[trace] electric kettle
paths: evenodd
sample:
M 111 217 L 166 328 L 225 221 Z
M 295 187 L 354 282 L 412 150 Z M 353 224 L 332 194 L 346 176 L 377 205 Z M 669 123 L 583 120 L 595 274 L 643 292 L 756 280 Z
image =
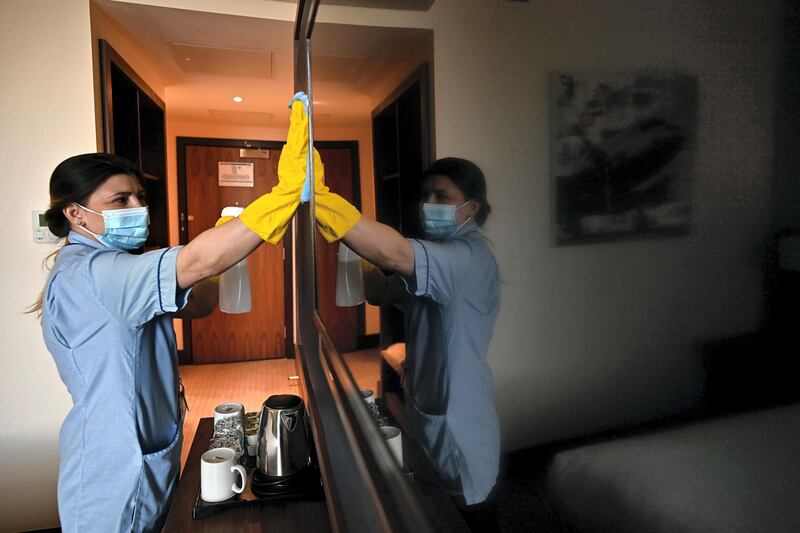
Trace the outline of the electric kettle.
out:
M 259 425 L 257 452 L 257 468 L 261 474 L 271 477 L 283 477 L 290 476 L 302 470 L 310 464 L 310 435 L 302 399 L 294 395 L 273 395 L 266 399 L 262 407 Z

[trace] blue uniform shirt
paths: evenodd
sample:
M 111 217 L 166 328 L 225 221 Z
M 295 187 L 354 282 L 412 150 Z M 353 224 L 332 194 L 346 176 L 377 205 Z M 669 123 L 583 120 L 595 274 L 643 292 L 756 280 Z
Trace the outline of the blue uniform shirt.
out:
M 500 444 L 499 425 L 494 405 L 492 374 L 487 362 L 487 354 L 499 307 L 500 293 L 499 272 L 487 240 L 473 222 L 460 229 L 453 237 L 443 241 L 410 240 L 415 252 L 415 272 L 404 279 L 408 295 L 405 302 L 406 350 L 404 381 L 407 414 L 416 436 L 426 448 L 446 489 L 452 494 L 462 496 L 468 505 L 483 501 L 496 483 L 499 467 Z
M 135 255 L 107 247 L 72 231 L 64 248 L 60 251 L 45 287 L 42 323 L 44 338 L 74 403 L 60 430 L 59 513 L 64 532 L 160 531 L 169 508 L 179 474 L 182 433 L 177 353 L 171 315 L 186 305 L 190 290 L 178 290 L 176 276 L 177 247 Z

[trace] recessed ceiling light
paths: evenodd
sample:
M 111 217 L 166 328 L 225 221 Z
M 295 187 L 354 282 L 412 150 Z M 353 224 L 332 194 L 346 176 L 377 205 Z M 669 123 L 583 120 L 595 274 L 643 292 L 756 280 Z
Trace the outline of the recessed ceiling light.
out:
M 191 59 L 190 57 L 186 57 L 185 60 L 186 61 L 188 62 L 192 60 Z
M 239 103 L 243 101 L 243 98 L 239 96 L 234 96 L 233 99 L 234 102 Z

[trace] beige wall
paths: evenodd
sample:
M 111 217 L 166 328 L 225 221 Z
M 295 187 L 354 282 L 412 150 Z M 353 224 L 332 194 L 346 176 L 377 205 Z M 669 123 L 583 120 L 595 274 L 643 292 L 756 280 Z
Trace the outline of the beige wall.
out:
M 0 374 L 0 401 L 7 413 L 0 427 L 0 531 L 14 531 L 57 526 L 56 491 L 59 428 L 71 405 L 69 396 L 57 373 L 55 365 L 43 342 L 39 321 L 33 316 L 21 313 L 35 300 L 44 283 L 46 274 L 40 263 L 54 246 L 32 243 L 31 209 L 47 208 L 49 178 L 55 166 L 69 155 L 95 151 L 94 103 L 92 85 L 92 64 L 88 0 L 3 0 L 0 4 L 0 126 L 1 133 L 0 154 L 3 170 L 0 178 L 6 213 L 4 252 L 0 256 L 0 290 L 4 301 L 0 312 L 0 333 L 3 370 Z

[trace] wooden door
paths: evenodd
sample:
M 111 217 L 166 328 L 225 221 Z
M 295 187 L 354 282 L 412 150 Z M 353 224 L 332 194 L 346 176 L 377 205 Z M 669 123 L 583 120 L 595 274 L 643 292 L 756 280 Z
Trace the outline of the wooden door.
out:
M 282 244 L 277 246 L 266 243 L 249 256 L 248 263 L 251 285 L 252 311 L 244 314 L 226 314 L 217 309 L 209 316 L 191 323 L 192 363 L 215 363 L 285 357 L 284 298 L 284 264 Z M 214 226 L 224 206 L 245 206 L 272 188 L 277 182 L 277 167 L 280 151 L 271 150 L 269 159 L 243 159 L 239 157 L 239 147 L 186 146 L 186 198 L 188 240 L 194 239 L 197 235 Z M 219 187 L 218 182 L 218 162 L 246 162 L 254 164 L 254 187 Z
M 359 321 L 359 307 L 337 307 L 335 301 L 338 252 L 339 242 L 330 244 L 317 233 L 316 247 L 317 303 L 318 310 L 332 340 L 339 351 L 343 353 L 357 350 L 360 326 Z M 353 164 L 354 160 L 351 148 L 318 148 L 325 170 L 325 180 L 330 189 L 355 205 L 360 205 Z

